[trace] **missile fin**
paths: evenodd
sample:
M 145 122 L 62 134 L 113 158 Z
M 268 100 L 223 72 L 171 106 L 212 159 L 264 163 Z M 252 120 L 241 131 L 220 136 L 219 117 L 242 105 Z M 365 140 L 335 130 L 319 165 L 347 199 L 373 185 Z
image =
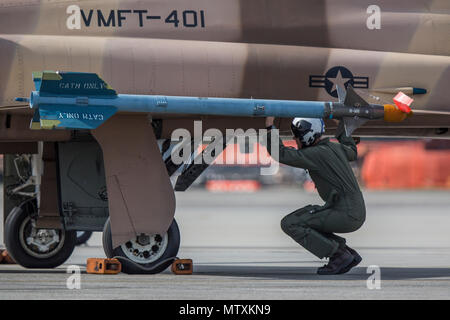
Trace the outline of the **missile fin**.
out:
M 46 71 L 42 72 L 33 72 L 33 79 L 36 89 L 41 96 L 65 95 L 68 96 L 93 96 L 116 97 L 117 95 L 115 90 L 95 73 Z
M 41 129 L 40 116 L 39 108 L 34 111 L 34 114 L 30 124 L 30 129 L 35 130 Z
M 361 118 L 357 116 L 353 117 L 344 117 L 343 119 L 345 132 L 348 137 L 350 137 L 354 130 L 358 128 L 364 124 L 369 120 L 365 118 Z
M 345 87 L 342 87 L 339 85 L 336 86 L 337 90 L 338 98 L 340 103 L 344 103 L 346 98 L 346 92 Z
M 353 88 L 349 85 L 345 96 L 344 105 L 351 108 L 367 107 L 371 105 L 367 102 L 355 92 Z M 368 121 L 368 119 L 359 117 L 356 116 L 352 117 L 344 117 L 342 121 L 346 136 L 350 137 L 354 130 L 361 126 Z
M 39 72 L 35 71 L 36 72 L 32 72 L 32 77 L 35 87 L 36 91 L 39 91 L 41 86 L 42 80 L 42 76 L 43 72 Z
M 61 121 L 57 120 L 51 120 L 41 119 L 40 124 L 41 128 L 44 129 L 54 129 L 58 127 L 61 123 Z
M 39 109 L 40 125 L 42 129 L 95 129 L 116 113 L 117 108 L 113 106 L 92 107 L 84 108 L 80 108 L 79 106 L 69 105 L 60 106 L 50 105 L 40 105 Z
M 368 103 L 354 91 L 354 90 L 350 84 L 347 88 L 346 96 L 345 98 L 344 105 L 350 107 L 355 107 L 370 106 L 370 104 Z

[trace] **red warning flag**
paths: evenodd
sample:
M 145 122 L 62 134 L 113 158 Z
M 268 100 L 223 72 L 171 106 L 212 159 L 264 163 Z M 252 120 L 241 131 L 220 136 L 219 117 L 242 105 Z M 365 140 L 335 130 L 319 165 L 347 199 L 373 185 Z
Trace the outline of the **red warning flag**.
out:
M 414 100 L 402 92 L 400 92 L 393 98 L 394 102 L 398 108 L 398 109 L 402 111 L 402 112 L 409 113 L 411 112 L 411 108 L 409 107 L 412 103 Z

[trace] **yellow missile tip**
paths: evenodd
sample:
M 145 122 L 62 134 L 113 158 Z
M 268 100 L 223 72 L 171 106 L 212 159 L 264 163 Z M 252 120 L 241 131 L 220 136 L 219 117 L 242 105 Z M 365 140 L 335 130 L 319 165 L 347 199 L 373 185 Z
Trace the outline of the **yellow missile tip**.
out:
M 387 122 L 400 122 L 412 115 L 412 112 L 408 113 L 408 114 L 403 112 L 393 105 L 384 105 L 384 120 Z

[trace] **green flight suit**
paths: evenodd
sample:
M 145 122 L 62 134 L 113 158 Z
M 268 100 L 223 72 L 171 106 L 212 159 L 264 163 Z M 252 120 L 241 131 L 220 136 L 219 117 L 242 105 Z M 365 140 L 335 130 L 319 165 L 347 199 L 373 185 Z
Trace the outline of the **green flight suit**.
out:
M 337 138 L 340 143 L 331 142 L 328 138 L 320 140 L 316 145 L 300 149 L 285 147 L 279 138 L 279 159 L 273 158 L 279 162 L 290 166 L 307 169 L 321 197 L 325 202 L 324 206 L 314 205 L 309 205 L 293 212 L 283 218 L 281 222 L 281 229 L 306 249 L 319 258 L 330 257 L 335 253 L 340 244 L 345 244 L 345 239 L 333 233 L 347 233 L 355 231 L 361 227 L 365 220 L 365 203 L 357 181 L 350 166 L 349 162 L 357 159 L 357 150 L 354 140 L 343 133 Z M 271 139 L 272 131 L 268 130 L 267 147 L 269 153 L 273 156 L 271 150 Z

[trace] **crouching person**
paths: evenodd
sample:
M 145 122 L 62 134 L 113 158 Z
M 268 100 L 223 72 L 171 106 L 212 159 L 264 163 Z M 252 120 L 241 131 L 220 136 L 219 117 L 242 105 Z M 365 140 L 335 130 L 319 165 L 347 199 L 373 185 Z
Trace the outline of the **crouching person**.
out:
M 353 139 L 346 136 L 344 131 L 336 137 L 340 143 L 335 143 L 321 137 L 324 131 L 324 123 L 322 119 L 294 118 L 291 127 L 298 149 L 285 147 L 280 140 L 279 145 L 278 162 L 291 166 L 306 169 L 314 182 L 320 196 L 326 202 L 323 206 L 309 205 L 293 212 L 283 218 L 281 222 L 282 230 L 311 253 L 321 259 L 325 257 L 329 258 L 328 264 L 318 269 L 317 273 L 322 275 L 339 274 L 345 273 L 360 263 L 362 259 L 358 253 L 346 245 L 346 240 L 334 233 L 349 233 L 357 230 L 364 224 L 366 211 L 363 196 L 349 163 L 357 159 L 357 148 Z M 269 116 L 266 120 L 266 126 L 268 130 L 267 143 L 268 152 L 271 153 L 271 140 L 274 118 Z

